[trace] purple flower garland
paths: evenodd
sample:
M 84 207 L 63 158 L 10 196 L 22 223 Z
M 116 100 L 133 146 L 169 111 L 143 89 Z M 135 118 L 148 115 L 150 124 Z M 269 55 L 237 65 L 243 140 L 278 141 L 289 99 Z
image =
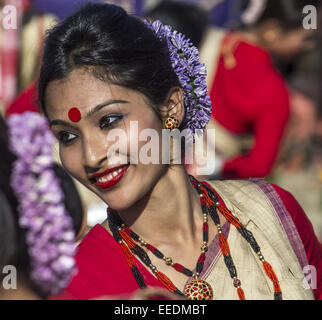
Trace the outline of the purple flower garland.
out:
M 197 129 L 199 134 L 205 129 L 211 117 L 212 105 L 208 92 L 206 81 L 206 68 L 204 64 L 200 62 L 199 51 L 191 42 L 191 41 L 182 34 L 176 31 L 172 31 L 171 27 L 163 24 L 158 20 L 153 22 L 145 20 L 145 24 L 155 32 L 159 39 L 167 41 L 172 66 L 177 75 L 184 93 L 185 116 L 183 122 L 182 127 L 192 130 L 191 131 L 194 135 Z
M 75 263 L 74 259 L 75 247 L 74 241 L 75 235 L 72 225 L 71 217 L 66 212 L 63 202 L 63 194 L 58 180 L 52 168 L 53 162 L 53 150 L 54 138 L 49 129 L 47 121 L 44 117 L 37 113 L 31 112 L 26 112 L 20 115 L 12 115 L 8 120 L 10 140 L 10 146 L 17 158 L 15 162 L 11 179 L 11 185 L 16 194 L 19 201 L 19 224 L 21 228 L 26 229 L 26 241 L 30 258 L 31 270 L 30 278 L 37 284 L 44 294 L 49 295 L 57 294 L 66 287 L 75 271 Z

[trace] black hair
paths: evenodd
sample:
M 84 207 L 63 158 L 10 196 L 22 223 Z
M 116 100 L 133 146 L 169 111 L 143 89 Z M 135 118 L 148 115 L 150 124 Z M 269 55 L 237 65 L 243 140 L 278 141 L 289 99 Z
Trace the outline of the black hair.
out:
M 321 4 L 321 0 L 267 0 L 266 2 L 264 11 L 260 15 L 255 23 L 257 25 L 262 23 L 270 19 L 274 19 L 278 21 L 279 25 L 285 30 L 289 30 L 296 29 L 302 27 L 303 18 L 304 18 L 303 12 L 303 8 L 308 5 L 312 5 L 318 8 Z M 245 10 L 250 4 L 250 0 L 243 0 L 242 7 Z
M 84 215 L 83 207 L 81 199 L 79 193 L 73 180 L 71 177 L 61 165 L 54 164 L 53 169 L 55 173 L 59 180 L 64 196 L 64 203 L 67 213 L 72 217 L 73 227 L 76 235 L 78 234 L 81 228 Z
M 16 232 L 14 224 L 13 212 L 12 211 L 10 205 L 2 191 L 0 191 L 0 273 L 5 265 L 8 265 L 16 249 L 15 242 Z M 2 278 L 0 275 L 0 279 Z
M 185 3 L 176 1 L 172 1 L 162 1 L 148 12 L 146 12 L 145 16 L 154 20 L 160 20 L 164 24 L 172 26 L 176 30 L 186 35 L 192 42 L 196 47 L 200 47 L 200 45 L 206 30 L 210 22 L 209 16 L 207 12 L 199 6 L 195 4 L 189 3 Z
M 46 114 L 45 91 L 49 82 L 66 78 L 72 71 L 78 68 L 85 68 L 91 71 L 98 79 L 138 91 L 147 97 L 152 106 L 156 107 L 164 102 L 171 88 L 180 85 L 178 78 L 172 67 L 166 42 L 159 40 L 152 30 L 145 25 L 139 18 L 132 15 L 128 15 L 125 10 L 117 6 L 108 4 L 94 4 L 88 3 L 75 13 L 53 28 L 46 37 L 43 57 L 38 86 L 40 107 Z

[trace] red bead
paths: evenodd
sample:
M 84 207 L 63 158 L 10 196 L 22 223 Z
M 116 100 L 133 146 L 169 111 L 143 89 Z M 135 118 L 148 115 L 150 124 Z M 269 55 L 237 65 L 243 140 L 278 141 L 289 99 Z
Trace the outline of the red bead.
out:
M 234 282 L 233 283 L 236 288 L 240 286 L 241 285 L 241 281 L 238 279 L 234 279 Z
M 177 263 L 176 262 L 173 266 L 175 269 L 176 270 L 180 272 L 182 272 L 184 268 L 183 266 Z
M 152 252 L 152 253 L 157 249 L 155 247 L 150 244 L 146 244 L 146 248 Z
M 124 230 L 129 236 L 131 233 L 131 231 L 129 227 L 127 225 L 124 229 Z
M 199 257 L 198 262 L 204 262 L 205 260 L 205 253 L 202 253 Z

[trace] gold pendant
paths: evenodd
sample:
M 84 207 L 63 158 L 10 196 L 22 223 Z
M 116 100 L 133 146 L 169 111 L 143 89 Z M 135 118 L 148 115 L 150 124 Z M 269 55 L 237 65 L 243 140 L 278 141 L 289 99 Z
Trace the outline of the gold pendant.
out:
M 203 280 L 198 279 L 194 279 L 186 285 L 184 292 L 184 293 L 189 299 L 194 300 L 213 300 L 213 291 L 210 285 L 210 284 Z

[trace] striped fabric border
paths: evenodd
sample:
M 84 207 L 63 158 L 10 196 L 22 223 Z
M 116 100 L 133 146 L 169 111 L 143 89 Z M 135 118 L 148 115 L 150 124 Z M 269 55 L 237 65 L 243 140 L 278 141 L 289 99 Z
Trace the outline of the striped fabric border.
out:
M 304 246 L 297 229 L 292 219 L 283 202 L 271 184 L 268 183 L 262 179 L 251 179 L 251 181 L 257 185 L 264 193 L 268 198 L 276 212 L 279 220 L 285 232 L 296 255 L 298 259 L 302 269 L 309 264 L 307 258 Z

